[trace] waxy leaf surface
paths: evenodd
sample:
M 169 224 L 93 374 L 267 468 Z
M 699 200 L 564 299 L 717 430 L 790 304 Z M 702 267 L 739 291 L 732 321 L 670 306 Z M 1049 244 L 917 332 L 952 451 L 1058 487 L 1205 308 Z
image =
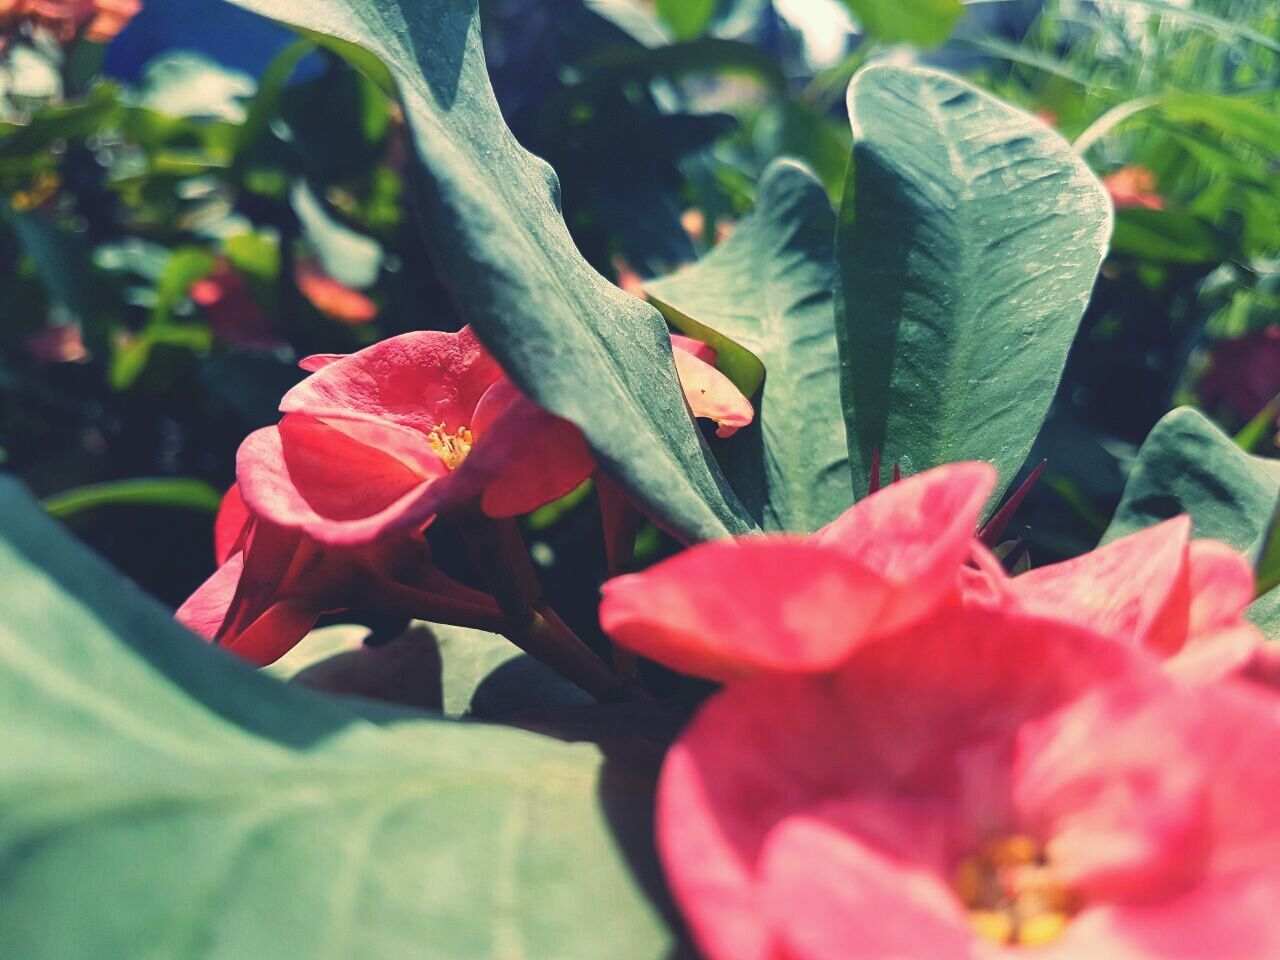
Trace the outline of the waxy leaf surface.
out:
M 0 482 L 0 852 L 0 919 L 5 955 L 28 960 L 136 960 L 140 957 L 300 960 L 320 957 L 401 958 L 664 958 L 676 940 L 641 883 L 657 884 L 650 842 L 651 765 L 603 762 L 599 750 L 508 728 L 437 719 L 407 710 L 343 702 L 270 679 L 186 632 L 166 612 L 55 525 L 15 483 Z
M 752 525 L 708 454 L 686 410 L 676 377 L 665 326 L 656 310 L 617 289 L 587 264 L 572 242 L 560 211 L 560 185 L 552 168 L 520 147 L 503 120 L 486 72 L 477 2 L 447 0 L 235 0 L 239 5 L 302 29 L 319 42 L 332 46 L 383 83 L 394 82 L 402 100 L 418 158 L 418 207 L 443 274 L 464 316 L 516 383 L 539 404 L 581 427 L 602 466 L 622 483 L 655 520 L 688 540 L 748 531 Z
M 1140 450 L 1117 510 L 1102 540 L 1108 542 L 1182 513 L 1191 515 L 1194 537 L 1221 540 L 1244 553 L 1251 563 L 1260 564 L 1265 582 L 1268 541 L 1280 501 L 1280 462 L 1247 454 L 1197 410 L 1183 407 L 1168 413 L 1152 430 Z M 1280 640 L 1280 588 L 1273 588 L 1250 606 L 1248 615 L 1271 639 Z
M 1100 183 L 1058 134 L 1031 116 L 951 76 L 925 68 L 874 65 L 856 74 L 848 91 L 848 107 L 855 143 L 839 219 L 836 325 L 841 344 L 842 384 L 853 476 L 868 477 L 876 447 L 884 464 L 899 463 L 906 474 L 948 462 L 980 458 L 998 467 L 1001 492 L 1020 468 L 1044 419 L 1105 252 L 1112 221 L 1110 203 Z

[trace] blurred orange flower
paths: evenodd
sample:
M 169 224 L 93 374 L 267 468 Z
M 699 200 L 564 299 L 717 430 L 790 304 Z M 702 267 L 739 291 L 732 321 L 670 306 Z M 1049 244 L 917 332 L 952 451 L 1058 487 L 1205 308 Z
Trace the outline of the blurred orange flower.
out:
M 295 280 L 300 291 L 309 302 L 324 314 L 345 324 L 354 326 L 367 324 L 375 318 L 378 312 L 376 304 L 367 296 L 359 291 L 343 284 L 326 273 L 319 265 L 312 261 L 304 261 L 298 265 L 295 275 Z
M 1103 178 L 1103 183 L 1117 209 L 1140 208 L 1159 210 L 1164 209 L 1165 199 L 1155 190 L 1156 182 L 1154 172 L 1144 167 L 1130 164 Z
M 25 23 L 50 30 L 64 45 L 82 36 L 92 42 L 105 43 L 118 35 L 142 7 L 142 0 L 0 0 L 0 33 L 13 34 Z

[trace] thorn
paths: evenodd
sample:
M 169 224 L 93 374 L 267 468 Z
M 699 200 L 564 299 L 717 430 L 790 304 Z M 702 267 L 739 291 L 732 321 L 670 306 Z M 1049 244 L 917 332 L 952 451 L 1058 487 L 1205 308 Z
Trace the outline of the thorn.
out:
M 880 450 L 878 446 L 873 449 L 871 464 L 871 474 L 869 484 L 868 494 L 874 494 L 880 489 Z
M 901 479 L 900 466 L 898 462 L 895 462 L 893 468 L 893 482 L 897 482 Z
M 1047 460 L 1042 460 L 1029 476 L 1007 500 L 983 527 L 978 532 L 978 538 L 985 546 L 994 547 L 998 542 L 1000 537 L 1047 464 Z

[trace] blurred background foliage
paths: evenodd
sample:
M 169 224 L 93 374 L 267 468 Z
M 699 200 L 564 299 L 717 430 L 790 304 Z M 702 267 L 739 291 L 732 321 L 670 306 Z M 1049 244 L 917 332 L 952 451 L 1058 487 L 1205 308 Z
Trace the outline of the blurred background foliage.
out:
M 917 58 L 960 72 L 1060 129 L 1105 180 L 1119 210 L 1116 236 L 1037 452 L 1050 466 L 1017 520 L 1038 563 L 1092 547 L 1114 509 L 1137 444 L 1173 404 L 1195 402 L 1251 452 L 1275 457 L 1280 361 L 1280 7 L 1267 0 L 712 0 L 482 0 L 492 85 L 515 136 L 559 171 L 566 219 L 582 251 L 599 270 L 627 287 L 698 258 L 751 208 L 760 171 L 781 154 L 805 160 L 838 201 L 851 141 L 842 101 L 851 74 L 871 56 Z M 297 35 L 216 0 L 95 0 L 116 19 L 52 23 L 1 13 L 0 106 L 0 457 L 82 536 L 153 593 L 176 604 L 211 571 L 210 513 L 234 474 L 234 451 L 247 432 L 275 421 L 279 395 L 300 377 L 294 361 L 311 352 L 346 352 L 407 329 L 457 329 L 459 316 L 422 240 L 404 178 L 409 147 L 398 108 L 383 85 Z M 585 489 L 527 521 L 556 606 L 591 616 L 595 595 L 582 587 L 583 568 L 604 576 L 597 519 Z M 640 554 L 670 548 L 648 529 Z

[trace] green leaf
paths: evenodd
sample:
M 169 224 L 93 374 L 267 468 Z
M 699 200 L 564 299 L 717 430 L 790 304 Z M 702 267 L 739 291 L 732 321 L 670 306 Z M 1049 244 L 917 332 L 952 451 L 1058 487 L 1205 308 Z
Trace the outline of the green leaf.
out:
M 1121 211 L 1116 219 L 1116 226 L 1111 246 L 1113 252 L 1124 254 L 1146 261 L 1195 264 L 1220 262 L 1226 254 L 1213 227 L 1199 217 L 1179 212 L 1133 208 Z
M 546 164 L 522 150 L 503 121 L 486 74 L 476 4 L 429 0 L 317 0 L 301 5 L 289 0 L 236 0 L 241 7 L 361 46 L 382 60 L 397 83 L 420 160 L 419 209 L 446 278 L 468 320 L 514 381 L 541 405 L 581 427 L 603 468 L 618 478 L 650 515 L 687 539 L 700 539 L 747 531 L 752 526 L 709 455 L 689 415 L 674 370 L 665 326 L 656 310 L 614 287 L 587 264 L 574 246 L 560 212 L 558 179 Z
M 1267 528 L 1280 496 L 1280 462 L 1247 454 L 1199 412 L 1188 406 L 1172 411 L 1155 425 L 1141 448 L 1114 516 L 1103 538 L 1105 543 L 1183 513 L 1191 515 L 1195 537 L 1219 539 L 1244 552 L 1254 563 L 1262 551 Z
M 32 960 L 226 957 L 289 960 L 326 956 L 389 960 L 425 955 L 446 960 L 508 956 L 659 960 L 676 950 L 675 938 L 641 883 L 657 880 L 650 841 L 651 767 L 613 757 L 606 768 L 599 750 L 507 728 L 434 719 L 407 711 L 360 709 L 266 677 L 188 634 L 136 588 L 58 528 L 12 481 L 0 481 L 0 721 L 6 736 L 0 759 L 0 844 L 5 864 L 0 912 L 6 955 Z
M 875 39 L 884 43 L 908 42 L 921 47 L 932 47 L 946 40 L 964 10 L 961 0 L 844 0 L 866 32 Z
M 130 505 L 173 507 L 212 513 L 216 511 L 221 499 L 219 491 L 204 481 L 190 478 L 136 478 L 82 486 L 46 498 L 41 502 L 50 515 L 64 519 L 85 511 L 105 506 Z
M 1256 572 L 1257 590 L 1259 595 L 1266 593 L 1280 587 L 1280 500 L 1264 531 L 1262 545 L 1258 553 L 1255 566 Z
M 831 521 L 853 502 L 853 488 L 839 396 L 839 360 L 834 327 L 832 252 L 835 218 L 822 185 L 807 168 L 788 160 L 772 164 L 759 182 L 756 211 L 738 225 L 733 234 L 693 266 L 646 285 L 646 291 L 673 326 L 716 347 L 721 365 L 748 395 L 764 380 L 755 422 L 724 445 L 725 472 L 755 520 L 765 529 L 809 532 Z
M 688 40 L 699 36 L 707 26 L 715 12 L 716 4 L 715 0 L 656 0 L 656 8 L 659 15 L 669 27 L 677 40 Z
M 503 636 L 473 629 L 433 624 L 428 627 L 436 639 L 442 663 L 443 710 L 447 716 L 498 720 L 532 708 L 589 705 L 594 703 L 593 698 L 537 660 L 522 652 Z
M 66 228 L 51 218 L 39 213 L 16 211 L 6 205 L 1 209 L 18 238 L 25 253 L 31 260 L 37 276 L 51 303 L 80 323 L 85 340 L 91 353 L 105 352 L 107 345 L 107 324 L 104 316 L 102 291 L 93 267 L 91 250 L 84 234 Z
M 1141 448 L 1114 517 L 1103 538 L 1105 543 L 1183 513 L 1191 515 L 1194 537 L 1220 540 L 1243 552 L 1256 569 L 1260 596 L 1250 607 L 1247 614 L 1269 639 L 1280 640 L 1280 591 L 1274 584 L 1280 562 L 1276 519 L 1280 514 L 1280 462 L 1247 454 L 1198 411 L 1185 406 L 1169 413 L 1154 427 Z
M 1036 119 L 949 75 L 926 69 L 877 65 L 862 70 L 849 85 L 848 104 L 855 143 L 837 234 L 837 334 L 841 339 L 842 387 L 853 477 L 869 477 L 873 450 L 880 448 L 884 464 L 899 463 L 906 474 L 956 460 L 981 459 L 998 467 L 1002 491 L 1022 465 L 1049 407 L 1105 250 L 1111 226 L 1111 204 L 1102 186 L 1063 139 Z

